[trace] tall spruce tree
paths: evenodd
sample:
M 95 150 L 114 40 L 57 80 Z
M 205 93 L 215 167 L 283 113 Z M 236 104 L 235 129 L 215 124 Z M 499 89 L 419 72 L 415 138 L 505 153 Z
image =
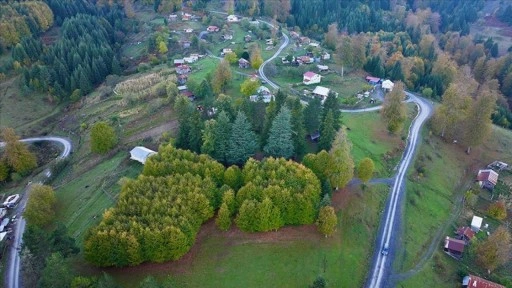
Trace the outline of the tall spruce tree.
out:
M 293 132 L 292 135 L 293 142 L 296 159 L 301 159 L 304 155 L 306 151 L 306 142 L 305 138 L 307 133 L 305 127 L 304 123 L 304 119 L 303 108 L 299 98 L 296 98 L 291 104 L 291 114 L 292 112 L 291 120 Z
M 229 115 L 223 111 L 219 113 L 219 114 L 216 120 L 216 123 L 214 131 L 214 135 L 215 139 L 214 144 L 213 157 L 217 160 L 223 163 L 227 163 L 229 147 L 229 143 L 231 135 L 231 129 L 232 125 L 230 122 Z
M 304 110 L 304 120 L 306 129 L 308 134 L 312 134 L 318 131 L 320 128 L 321 119 L 320 118 L 322 111 L 322 106 L 321 101 L 320 99 L 315 97 L 312 101 L 310 101 L 306 108 Z
M 320 132 L 320 138 L 318 146 L 319 150 L 330 150 L 332 145 L 332 143 L 336 135 L 335 125 L 334 120 L 333 114 L 331 110 L 329 110 L 322 124 Z
M 290 111 L 287 107 L 283 107 L 279 113 L 275 118 L 272 125 L 267 143 L 264 148 L 264 152 L 271 156 L 276 157 L 282 157 L 287 159 L 293 156 L 294 152 L 294 148 L 292 136 L 291 115 Z
M 256 134 L 252 131 L 251 126 L 246 117 L 242 112 L 238 112 L 237 116 L 232 126 L 231 136 L 229 140 L 229 148 L 227 152 L 227 162 L 231 164 L 242 164 L 246 162 L 249 157 L 255 153 L 258 146 L 257 141 Z

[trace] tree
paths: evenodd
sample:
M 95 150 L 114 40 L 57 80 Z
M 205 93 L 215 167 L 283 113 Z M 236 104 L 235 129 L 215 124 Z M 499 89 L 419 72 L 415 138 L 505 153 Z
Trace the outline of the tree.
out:
M 506 263 L 510 258 L 511 241 L 511 237 L 506 227 L 500 226 L 484 241 L 481 242 L 476 249 L 477 253 L 477 262 L 481 267 L 490 271 L 491 272 L 495 270 L 498 267 Z
M 230 138 L 229 143 L 229 148 L 227 152 L 227 162 L 233 164 L 243 164 L 249 157 L 255 153 L 258 146 L 257 141 L 256 134 L 252 131 L 251 126 L 246 117 L 242 112 L 238 112 L 237 116 L 233 124 Z
M 359 179 L 364 183 L 368 182 L 372 177 L 373 176 L 374 168 L 374 163 L 371 158 L 366 157 L 361 160 L 357 169 L 357 174 Z
M 320 138 L 319 142 L 318 147 L 321 150 L 327 150 L 331 149 L 331 146 L 336 134 L 336 133 L 333 114 L 331 110 L 329 110 L 322 124 L 320 131 Z
M 306 151 L 306 136 L 307 132 L 304 123 L 304 119 L 303 108 L 299 98 L 296 98 L 291 104 L 292 111 L 291 120 L 293 132 L 292 135 L 293 142 L 296 159 L 301 160 Z
M 382 109 L 381 114 L 384 120 L 387 124 L 387 128 L 390 133 L 396 133 L 402 130 L 406 117 L 406 108 L 404 102 L 404 87 L 402 82 L 396 82 L 393 89 L 390 93 L 386 95 L 383 105 Z
M 336 48 L 338 34 L 338 30 L 337 28 L 338 24 L 337 23 L 333 23 L 328 26 L 328 30 L 324 37 L 324 41 L 325 47 L 329 49 L 334 51 Z
M 226 61 L 232 65 L 238 62 L 238 58 L 236 53 L 234 52 L 230 52 L 226 54 L 225 53 L 224 60 Z
M 337 216 L 336 216 L 334 208 L 331 206 L 324 206 L 320 208 L 319 216 L 318 217 L 317 224 L 319 232 L 327 237 L 331 235 L 335 232 L 337 223 Z
M 214 75 L 212 81 L 212 87 L 215 94 L 219 94 L 222 92 L 224 92 L 232 77 L 231 69 L 228 62 L 224 60 L 221 60 L 221 61 L 214 73 Z
M 271 156 L 276 157 L 290 158 L 294 153 L 294 147 L 292 137 L 291 115 L 290 111 L 287 107 L 283 107 L 272 122 L 272 125 L 267 143 L 264 148 L 265 153 Z
M 243 180 L 241 172 L 239 167 L 234 165 L 227 168 L 224 174 L 224 184 L 225 184 L 232 188 L 233 190 L 238 191 L 243 184 Z
M 19 141 L 19 137 L 17 136 L 12 128 L 4 128 L 2 131 L 2 140 L 6 143 L 4 151 L 4 160 L 6 164 L 10 167 L 17 173 L 24 175 L 36 167 L 37 167 L 37 161 L 36 157 L 33 153 L 29 151 L 25 143 Z M 6 173 L 4 167 L 3 169 L 3 173 Z
M 261 84 L 260 84 L 259 80 L 255 81 L 250 78 L 248 78 L 242 83 L 240 87 L 240 91 L 244 96 L 248 96 L 253 95 L 255 94 L 258 88 Z
M 216 136 L 215 131 L 216 133 L 216 120 L 212 119 L 208 120 L 204 123 L 204 128 L 202 132 L 202 140 L 201 153 L 206 154 L 207 154 L 213 157 L 215 149 Z
M 173 105 L 175 101 L 177 96 L 179 95 L 179 91 L 176 84 L 172 82 L 169 81 L 166 86 L 166 92 L 167 96 L 169 99 L 171 104 Z
M 327 287 L 327 285 L 326 281 L 322 276 L 318 276 L 314 281 L 312 285 L 308 286 L 311 288 L 323 288 Z
M 9 168 L 5 160 L 4 159 L 0 159 L 0 182 L 6 181 L 8 179 L 9 175 Z
M 44 262 L 36 257 L 31 252 L 28 248 L 24 247 L 21 251 L 20 255 L 21 263 L 21 274 L 24 286 L 27 287 L 36 287 L 40 277 L 41 272 L 44 266 Z
M 107 123 L 108 122 L 98 122 L 93 125 L 91 129 L 90 135 L 91 139 L 91 151 L 95 153 L 103 154 L 109 151 L 116 145 L 118 140 L 115 132 L 114 128 Z
M 340 109 L 341 109 L 338 99 L 335 93 L 335 92 L 330 91 L 326 99 L 323 104 L 322 122 L 326 120 L 325 119 L 329 111 L 331 111 L 333 115 L 334 125 L 335 130 L 339 129 L 341 125 L 341 113 Z
M 70 286 L 73 279 L 73 274 L 70 267 L 66 262 L 64 258 L 58 253 L 54 253 L 48 258 L 46 266 L 43 270 L 39 282 L 39 287 L 44 288 L 67 288 Z
M 253 69 L 259 69 L 263 62 L 263 59 L 261 55 L 261 51 L 258 45 L 251 50 L 250 56 L 250 60 L 251 66 Z
M 231 225 L 231 220 L 230 213 L 229 209 L 226 203 L 223 203 L 220 208 L 215 222 L 216 222 L 217 227 L 222 231 L 228 231 Z
M 30 197 L 27 202 L 27 205 L 25 210 L 24 215 L 29 225 L 34 225 L 38 227 L 43 227 L 49 224 L 53 219 L 55 215 L 54 207 L 56 203 L 56 198 L 55 193 L 50 186 L 36 184 L 31 187 Z
M 491 114 L 495 111 L 496 103 L 496 95 L 487 89 L 482 89 L 475 100 L 473 101 L 466 118 L 464 122 L 465 124 L 465 129 L 464 143 L 468 146 L 467 152 L 470 152 L 471 147 L 477 146 L 483 143 L 489 136 L 492 130 L 492 125 Z
M 487 212 L 490 216 L 496 219 L 501 220 L 505 219 L 507 216 L 507 210 L 504 202 L 502 201 L 498 201 L 489 205 Z
M 448 88 L 443 95 L 442 102 L 438 107 L 435 112 L 432 119 L 432 128 L 434 133 L 448 140 L 453 140 L 462 139 L 464 128 L 464 121 L 471 106 L 471 99 L 466 93 L 460 93 L 460 85 L 452 84 Z
M 218 114 L 216 121 L 215 130 L 215 140 L 214 145 L 213 158 L 223 163 L 228 163 L 229 142 L 231 137 L 231 129 L 232 125 L 230 121 L 229 117 L 227 113 L 223 111 Z
M 346 128 L 342 127 L 338 132 L 335 139 L 331 149 L 329 152 L 330 158 L 330 162 L 327 169 L 326 173 L 330 182 L 332 187 L 345 187 L 348 182 L 352 179 L 354 171 L 354 164 L 353 160 L 351 156 L 351 144 L 346 134 Z
M 318 131 L 320 127 L 320 117 L 322 113 L 322 104 L 320 99 L 316 97 L 311 101 L 309 103 L 304 110 L 304 121 L 306 130 L 308 134 L 312 134 Z

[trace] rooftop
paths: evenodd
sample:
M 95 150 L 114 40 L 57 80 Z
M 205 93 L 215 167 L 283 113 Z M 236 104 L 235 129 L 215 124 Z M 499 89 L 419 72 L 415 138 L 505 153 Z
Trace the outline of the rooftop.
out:
M 482 170 L 479 170 L 478 174 L 477 175 L 477 181 L 488 181 L 495 185 L 497 184 L 497 182 L 499 174 L 496 172 L 490 169 L 486 169 Z
M 469 288 L 506 288 L 505 286 L 498 284 L 482 278 L 473 275 L 469 275 L 465 277 L 464 277 L 462 285 L 465 286 Z

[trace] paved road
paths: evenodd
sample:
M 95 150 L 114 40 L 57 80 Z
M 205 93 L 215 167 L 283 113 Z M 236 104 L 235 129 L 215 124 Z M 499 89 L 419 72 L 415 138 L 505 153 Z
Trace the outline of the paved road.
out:
M 376 243 L 371 271 L 367 280 L 366 287 L 374 288 L 377 287 L 384 287 L 388 284 L 388 280 L 392 267 L 393 257 L 397 248 L 398 232 L 401 226 L 400 217 L 401 213 L 399 205 L 403 199 L 405 190 L 405 177 L 409 166 L 412 160 L 417 147 L 419 137 L 422 126 L 432 113 L 432 105 L 428 101 L 407 92 L 411 102 L 415 102 L 419 109 L 418 114 L 413 121 L 409 129 L 408 142 L 401 160 L 398 167 L 398 171 L 394 179 L 394 183 L 392 187 L 380 225 Z M 389 248 L 389 254 L 385 255 L 381 253 L 385 246 Z
M 284 40 L 284 41 L 274 55 L 262 63 L 258 70 L 260 76 L 262 80 L 266 81 L 272 88 L 277 89 L 280 87 L 275 83 L 268 79 L 264 73 L 264 68 L 268 63 L 272 61 L 277 57 L 278 57 L 284 48 L 288 46 L 289 42 L 289 37 L 284 33 L 282 33 Z M 271 24 L 271 23 L 261 20 L 259 20 L 259 21 L 264 23 L 275 29 L 278 29 Z
M 15 215 L 17 215 L 18 220 L 14 228 L 14 237 L 13 242 L 9 248 L 7 266 L 5 272 L 5 282 L 4 280 L 5 287 L 14 288 L 23 287 L 19 284 L 20 280 L 20 271 L 21 261 L 18 252 L 18 248 L 20 248 L 22 243 L 22 238 L 25 228 L 26 223 L 22 216 L 24 210 L 28 199 L 31 188 L 31 183 L 26 188 L 19 203 L 15 209 Z M 23 139 L 22 142 L 31 143 L 35 142 L 48 141 L 57 143 L 62 146 L 62 151 L 57 159 L 62 159 L 67 158 L 70 154 L 72 149 L 72 145 L 71 141 L 65 138 L 49 136 L 45 137 L 39 137 Z M 4 142 L 0 142 L 0 147 L 6 146 Z

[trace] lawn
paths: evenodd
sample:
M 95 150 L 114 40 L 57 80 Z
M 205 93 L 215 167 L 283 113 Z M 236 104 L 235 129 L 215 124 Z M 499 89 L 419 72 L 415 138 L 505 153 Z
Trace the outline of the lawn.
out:
M 319 274 L 325 278 L 330 287 L 362 287 L 366 275 L 380 213 L 389 190 L 388 186 L 380 185 L 362 191 L 357 187 L 339 192 L 334 197 L 335 206 L 340 207 L 338 231 L 331 237 L 325 238 L 318 233 L 313 225 L 294 227 L 285 227 L 277 232 L 259 233 L 243 233 L 234 228 L 227 232 L 219 232 L 211 221 L 203 226 L 193 249 L 179 261 L 160 264 L 144 264 L 138 267 L 108 270 L 124 287 L 136 287 L 139 281 L 150 274 L 158 278 L 172 277 L 177 287 L 262 287 L 270 285 L 274 287 L 303 287 L 311 283 Z
M 80 176 L 62 183 L 57 183 L 56 192 L 58 201 L 57 206 L 57 214 L 56 218 L 63 222 L 67 227 L 70 235 L 76 239 L 79 246 L 81 246 L 83 240 L 84 234 L 88 228 L 98 223 L 102 216 L 103 211 L 115 204 L 120 187 L 117 183 L 120 178 L 125 177 L 134 177 L 140 173 L 142 166 L 134 162 L 127 163 L 127 155 L 124 151 L 117 154 L 111 158 L 95 166 L 85 170 Z M 72 169 L 81 169 L 84 171 L 83 167 L 72 167 Z

